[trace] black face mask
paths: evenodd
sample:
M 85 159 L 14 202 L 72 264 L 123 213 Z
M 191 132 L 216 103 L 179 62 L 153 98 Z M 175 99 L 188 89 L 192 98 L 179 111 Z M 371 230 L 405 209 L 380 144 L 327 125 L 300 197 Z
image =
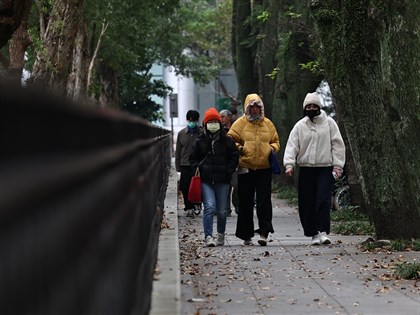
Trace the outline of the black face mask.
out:
M 306 116 L 308 116 L 311 120 L 315 119 L 313 118 L 320 114 L 320 110 L 305 110 L 305 112 Z

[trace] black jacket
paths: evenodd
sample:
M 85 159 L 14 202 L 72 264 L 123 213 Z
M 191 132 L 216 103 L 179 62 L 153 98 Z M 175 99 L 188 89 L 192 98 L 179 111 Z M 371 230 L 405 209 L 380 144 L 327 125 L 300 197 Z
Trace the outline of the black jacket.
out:
M 195 140 L 190 157 L 190 163 L 194 169 L 198 166 L 201 161 L 205 158 L 205 159 L 200 166 L 200 173 L 202 182 L 214 184 L 215 183 L 230 183 L 231 175 L 233 174 L 237 167 L 239 159 L 239 153 L 233 140 L 229 137 L 225 135 L 220 135 L 215 138 L 204 133 Z

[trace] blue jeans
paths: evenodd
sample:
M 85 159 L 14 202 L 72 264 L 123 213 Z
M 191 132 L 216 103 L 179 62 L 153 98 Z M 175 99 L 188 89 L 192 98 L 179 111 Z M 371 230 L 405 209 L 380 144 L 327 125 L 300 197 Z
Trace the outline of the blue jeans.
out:
M 226 202 L 229 191 L 229 183 L 223 183 L 211 184 L 202 182 L 202 194 L 204 210 L 203 213 L 203 221 L 204 233 L 205 237 L 212 236 L 213 232 L 213 218 L 215 212 L 217 216 L 217 233 L 225 233 L 226 225 Z

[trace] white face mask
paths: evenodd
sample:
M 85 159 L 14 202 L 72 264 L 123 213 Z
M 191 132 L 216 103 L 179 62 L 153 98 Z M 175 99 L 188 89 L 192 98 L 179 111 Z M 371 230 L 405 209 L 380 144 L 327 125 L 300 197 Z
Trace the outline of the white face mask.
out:
M 220 130 L 220 124 L 216 122 L 214 123 L 208 123 L 206 124 L 207 128 L 208 131 L 212 133 L 215 133 Z

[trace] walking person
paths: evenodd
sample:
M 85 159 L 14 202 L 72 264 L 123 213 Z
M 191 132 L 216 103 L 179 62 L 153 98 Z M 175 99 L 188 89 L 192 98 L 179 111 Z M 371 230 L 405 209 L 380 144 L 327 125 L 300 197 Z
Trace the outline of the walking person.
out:
M 229 188 L 229 192 L 227 200 L 227 216 L 230 217 L 232 212 L 231 207 L 231 202 L 234 207 L 236 215 L 238 213 L 239 201 L 237 187 L 238 185 L 237 172 L 235 169 L 235 171 L 232 175 L 231 182 Z M 226 132 L 226 133 L 230 130 L 232 119 L 232 114 L 230 110 L 224 109 L 219 112 L 221 118 L 221 122 L 223 127 Z
M 274 125 L 264 114 L 264 105 L 258 94 L 248 94 L 245 100 L 244 107 L 244 115 L 237 119 L 231 127 L 228 134 L 233 137 L 240 154 L 238 174 L 238 187 L 239 205 L 237 225 L 235 235 L 239 238 L 243 240 L 245 245 L 252 245 L 252 239 L 255 233 L 259 234 L 258 244 L 266 247 L 269 233 L 275 233 L 272 224 L 272 204 L 271 200 L 272 184 L 272 172 L 269 161 L 269 156 L 271 152 L 276 153 L 280 147 L 278 134 Z M 255 194 L 256 196 L 256 208 L 259 228 L 254 230 L 253 212 Z
M 186 115 L 188 123 L 186 127 L 179 131 L 177 138 L 175 160 L 176 171 L 180 173 L 180 189 L 183 196 L 184 206 L 184 210 L 187 211 L 187 216 L 194 216 L 194 211 L 198 212 L 202 204 L 197 204 L 191 203 L 188 199 L 188 193 L 191 179 L 195 170 L 192 169 L 189 161 L 189 157 L 191 153 L 193 144 L 195 140 L 203 131 L 198 125 L 199 117 L 199 112 L 195 110 L 189 110 Z
M 226 219 L 227 215 L 226 210 L 226 202 L 229 190 L 229 185 L 232 175 L 238 164 L 239 154 L 232 139 L 226 135 L 226 133 L 222 127 L 220 116 L 215 108 L 211 108 L 206 111 L 203 121 L 204 125 L 204 132 L 195 140 L 190 158 L 190 162 L 194 171 L 198 165 L 200 171 L 202 192 L 202 197 L 204 209 L 203 214 L 203 222 L 205 243 L 206 247 L 223 246 L 225 241 Z M 213 237 L 213 219 L 215 213 L 217 220 L 217 238 L 216 243 Z
M 304 231 L 304 235 L 312 238 L 312 245 L 330 244 L 331 240 L 327 236 L 330 232 L 331 195 L 334 177 L 341 178 L 345 161 L 345 146 L 336 122 L 321 109 L 321 100 L 315 91 L 306 95 L 303 104 L 303 113 L 304 117 L 297 122 L 290 133 L 286 146 L 283 163 L 286 169 L 284 173 L 288 176 L 293 176 L 296 165 L 299 165 L 298 186 L 298 203 L 300 220 Z

